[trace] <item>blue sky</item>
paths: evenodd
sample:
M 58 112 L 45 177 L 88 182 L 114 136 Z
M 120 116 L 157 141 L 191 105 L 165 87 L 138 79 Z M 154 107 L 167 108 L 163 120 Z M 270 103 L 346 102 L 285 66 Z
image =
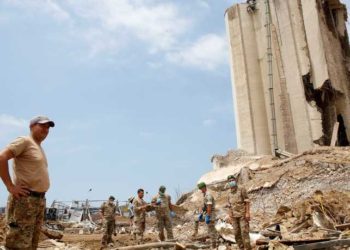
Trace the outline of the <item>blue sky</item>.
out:
M 1 71 L 0 148 L 6 147 L 7 143 L 17 137 L 28 133 L 28 120 L 36 114 L 45 114 L 55 120 L 56 125 L 43 145 L 48 157 L 52 185 L 48 194 L 48 200 L 103 199 L 112 194 L 122 201 L 134 194 L 137 188 L 143 187 L 151 194 L 156 193 L 159 185 L 167 185 L 169 193 L 174 195 L 176 189 L 185 192 L 191 190 L 200 176 L 211 169 L 210 157 L 216 153 L 225 154 L 227 150 L 236 146 L 227 45 L 224 20 L 224 9 L 239 1 L 233 0 L 67 0 L 0 0 L 0 67 Z M 0 206 L 5 205 L 7 194 L 5 187 L 0 184 Z
M 43 145 L 49 160 L 50 175 L 52 184 L 48 194 L 48 200 L 103 199 L 112 194 L 121 200 L 127 199 L 141 186 L 151 194 L 155 194 L 159 185 L 167 185 L 169 193 L 175 195 L 175 190 L 190 191 L 200 176 L 211 169 L 210 157 L 216 153 L 224 154 L 236 145 L 227 44 L 223 12 L 236 1 L 230 0 L 173 0 L 55 0 L 0 0 L 0 65 L 1 71 L 0 148 L 16 137 L 28 133 L 28 119 L 37 114 L 46 114 L 55 121 L 56 125 Z M 7 194 L 4 185 L 0 185 L 0 205 L 5 205 Z

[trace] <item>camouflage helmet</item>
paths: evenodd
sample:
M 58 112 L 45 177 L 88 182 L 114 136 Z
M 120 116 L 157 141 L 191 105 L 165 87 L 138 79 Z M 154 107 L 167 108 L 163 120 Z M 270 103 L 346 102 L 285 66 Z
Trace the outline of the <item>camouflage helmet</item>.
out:
M 236 177 L 233 175 L 229 175 L 227 178 L 227 180 L 236 180 Z
M 115 197 L 111 195 L 109 198 L 109 200 L 113 200 L 114 202 L 115 198 Z
M 200 189 L 207 187 L 206 186 L 205 182 L 200 182 L 200 184 L 199 182 L 197 186 L 199 190 Z
M 167 188 L 163 185 L 159 187 L 159 191 L 162 193 L 164 193 L 166 189 Z

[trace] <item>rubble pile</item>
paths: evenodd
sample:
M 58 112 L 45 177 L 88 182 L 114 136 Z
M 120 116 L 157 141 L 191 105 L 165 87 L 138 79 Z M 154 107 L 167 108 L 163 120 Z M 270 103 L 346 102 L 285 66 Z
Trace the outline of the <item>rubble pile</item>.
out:
M 94 248 L 87 248 L 84 246 L 85 245 L 80 243 L 76 244 L 67 244 L 63 242 L 60 242 L 56 240 L 50 239 L 46 239 L 48 240 L 41 241 L 39 244 L 38 248 L 40 249 L 44 249 L 67 250 L 84 250 L 82 249 L 91 250 Z
M 240 183 L 246 187 L 251 201 L 251 212 L 252 218 L 250 227 L 252 231 L 261 232 L 268 236 L 291 240 L 300 239 L 313 239 L 329 237 L 338 237 L 348 235 L 347 228 L 338 228 L 338 226 L 350 223 L 350 147 L 344 147 L 319 147 L 284 160 L 273 159 L 260 165 L 257 169 L 256 164 L 246 166 L 235 173 L 238 177 Z M 190 226 L 197 211 L 201 206 L 201 199 L 202 195 L 198 190 L 184 195 L 178 204 L 189 211 L 182 217 L 188 221 L 183 225 L 187 228 L 182 232 L 191 231 Z M 217 217 L 223 221 L 227 219 L 227 209 L 225 208 L 229 191 L 225 186 L 226 180 L 219 182 L 215 181 L 208 185 L 209 190 L 216 200 Z
M 264 230 L 261 231 L 261 234 L 267 237 L 276 237 L 285 240 L 323 239 L 342 236 L 345 237 L 348 233 L 348 229 L 350 229 L 350 192 L 346 193 L 335 191 L 324 193 L 320 191 L 316 191 L 311 197 L 297 203 L 292 206 L 294 207 L 280 206 L 275 217 Z
M 69 227 L 64 228 L 64 232 L 67 233 L 89 234 L 93 233 L 97 226 L 94 222 L 87 220 L 85 220 L 83 221 L 72 224 L 71 223 Z
M 350 186 L 348 181 L 350 177 L 350 148 L 333 148 L 325 147 L 311 150 L 304 153 L 281 162 L 277 162 L 269 168 L 263 169 L 258 169 L 251 174 L 251 179 L 244 184 L 248 190 L 251 201 L 251 208 L 253 213 L 255 229 L 262 229 L 257 225 L 262 225 L 267 220 L 271 220 L 274 216 L 281 205 L 291 207 L 300 202 L 311 197 L 315 192 L 320 190 L 324 193 L 335 191 L 348 193 L 350 190 Z

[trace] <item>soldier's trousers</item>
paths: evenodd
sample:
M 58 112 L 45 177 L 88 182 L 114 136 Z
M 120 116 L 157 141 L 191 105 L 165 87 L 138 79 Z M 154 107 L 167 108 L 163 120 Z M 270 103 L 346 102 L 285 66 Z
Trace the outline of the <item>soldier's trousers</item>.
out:
M 170 216 L 166 215 L 157 215 L 158 223 L 159 238 L 162 242 L 163 241 L 165 240 L 164 229 L 167 231 L 167 239 L 171 239 L 175 238 L 173 236 L 172 225 L 171 221 Z
M 208 224 L 206 224 L 207 226 L 207 232 L 210 238 L 212 247 L 216 247 L 216 243 L 217 235 L 215 227 L 215 223 L 216 222 L 212 221 Z M 194 224 L 194 235 L 198 234 L 199 222 L 204 222 L 204 218 L 203 220 L 199 220 L 197 216 L 196 216 Z
M 103 231 L 104 231 L 102 239 L 102 245 L 106 245 L 112 242 L 112 235 L 115 231 L 115 220 L 108 220 L 104 219 L 103 222 Z
M 143 218 L 138 218 L 134 217 L 133 230 L 134 238 L 136 241 L 136 237 L 139 236 L 140 236 L 141 241 L 143 240 L 143 236 L 145 229 L 145 219 Z
M 7 249 L 11 249 L 32 250 L 37 249 L 42 225 L 43 223 L 45 210 L 46 200 L 45 198 L 33 197 L 31 196 L 18 198 L 18 199 L 10 195 L 8 199 L 6 219 L 7 219 L 7 230 L 5 240 L 5 245 Z
M 232 224 L 236 242 L 240 250 L 250 250 L 252 249 L 250 244 L 249 229 L 249 224 L 247 220 L 243 217 L 238 217 L 240 218 L 233 218 L 233 220 Z

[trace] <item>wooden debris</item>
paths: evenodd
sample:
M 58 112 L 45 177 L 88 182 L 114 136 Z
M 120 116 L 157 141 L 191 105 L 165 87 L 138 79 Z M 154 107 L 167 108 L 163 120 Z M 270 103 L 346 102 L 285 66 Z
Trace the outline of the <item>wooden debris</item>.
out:
M 342 230 L 341 231 L 348 229 L 350 229 L 350 223 L 348 223 L 346 224 L 337 225 L 334 227 L 338 230 Z
M 182 244 L 178 243 L 177 242 L 174 248 L 176 250 L 182 250 L 186 249 L 186 246 Z
M 193 241 L 197 241 L 204 242 L 209 238 L 209 235 L 199 235 L 197 236 L 192 238 Z
M 50 229 L 45 226 L 43 226 L 42 225 L 41 232 L 49 238 L 52 239 L 62 239 L 63 235 L 63 232 L 59 230 Z
M 177 250 L 192 249 L 202 249 L 207 247 L 202 245 L 196 244 L 182 244 L 178 242 L 156 242 L 154 243 L 150 243 L 139 245 L 130 246 L 124 247 L 113 248 L 113 250 L 143 250 L 157 248 L 172 248 Z
M 293 246 L 295 250 L 305 250 L 322 249 L 330 249 L 331 247 L 340 246 L 350 246 L 350 239 L 341 239 L 339 240 L 334 240 L 319 242 L 294 246 Z
M 297 233 L 301 230 L 308 227 L 309 226 L 310 226 L 309 220 L 307 220 L 305 221 L 291 230 L 290 233 Z
M 154 243 L 149 243 L 140 245 L 136 245 L 132 246 L 123 247 L 113 248 L 116 250 L 140 250 L 156 248 L 172 248 L 176 246 L 176 243 L 174 242 L 158 242 Z
M 259 233 L 262 233 L 260 234 L 266 237 L 279 237 L 281 236 L 281 232 L 280 231 L 276 231 L 271 229 L 267 229 L 263 230 Z
M 335 146 L 338 138 L 339 122 L 335 122 L 333 129 L 332 135 L 331 142 L 330 146 L 333 147 Z

